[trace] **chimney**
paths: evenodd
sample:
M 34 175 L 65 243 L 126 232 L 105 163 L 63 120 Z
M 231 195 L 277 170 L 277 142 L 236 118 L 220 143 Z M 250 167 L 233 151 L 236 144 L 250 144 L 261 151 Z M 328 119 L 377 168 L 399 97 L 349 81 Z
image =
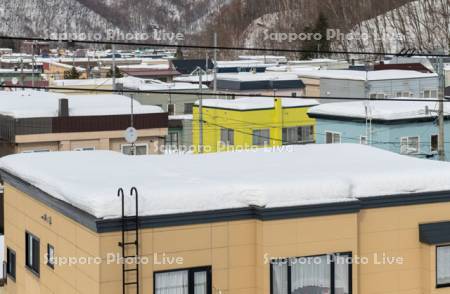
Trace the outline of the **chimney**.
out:
M 69 115 L 69 103 L 68 99 L 59 99 L 59 103 L 58 114 L 59 117 L 68 117 Z

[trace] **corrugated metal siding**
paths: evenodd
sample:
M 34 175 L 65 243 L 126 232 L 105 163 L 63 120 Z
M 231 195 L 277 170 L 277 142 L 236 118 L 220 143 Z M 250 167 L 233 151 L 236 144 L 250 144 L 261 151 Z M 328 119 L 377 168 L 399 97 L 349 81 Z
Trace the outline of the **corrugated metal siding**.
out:
M 15 122 L 13 118 L 6 116 L 4 116 L 0 115 L 0 137 L 2 141 L 7 141 L 9 142 L 13 140 L 15 133 Z
M 124 130 L 129 127 L 131 122 L 130 115 L 116 115 L 114 116 L 95 116 L 73 117 L 56 117 L 52 119 L 52 132 L 55 133 L 86 132 L 105 131 Z M 168 113 L 158 113 L 156 114 L 140 114 L 134 116 L 134 127 L 137 129 L 168 128 Z
M 51 133 L 52 131 L 52 118 L 26 118 L 24 119 L 17 119 L 15 125 L 15 135 L 23 135 L 36 134 Z
M 93 116 L 71 117 L 37 118 L 16 119 L 5 116 L 0 116 L 0 138 L 5 141 L 14 143 L 16 135 L 43 134 L 54 133 L 89 132 L 124 130 L 130 126 L 131 120 L 130 115 L 114 115 L 112 116 Z M 168 128 L 168 113 L 156 113 L 154 114 L 138 114 L 134 116 L 134 128 L 139 129 Z

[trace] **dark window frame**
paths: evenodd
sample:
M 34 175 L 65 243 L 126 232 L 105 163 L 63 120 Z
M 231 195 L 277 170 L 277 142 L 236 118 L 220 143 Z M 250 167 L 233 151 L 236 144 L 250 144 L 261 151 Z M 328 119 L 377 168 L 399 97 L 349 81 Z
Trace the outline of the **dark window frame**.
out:
M 435 281 L 436 289 L 447 288 L 449 288 L 450 287 L 450 283 L 443 284 L 439 284 L 438 281 L 438 248 L 445 247 L 450 247 L 450 244 L 446 244 L 444 245 L 440 245 L 436 246 L 435 251 Z
M 207 274 L 207 294 L 212 294 L 212 266 L 199 266 L 201 267 L 184 268 L 167 270 L 159 271 L 154 271 L 153 274 L 153 293 L 156 293 L 156 276 L 157 274 L 161 274 L 173 272 L 188 271 L 188 294 L 194 294 L 194 274 L 197 272 L 206 272 Z
M 40 238 L 28 231 L 26 231 L 25 234 L 25 266 L 29 271 L 35 275 L 35 276 L 40 277 Z M 29 242 L 29 236 L 30 236 L 35 240 L 37 241 L 37 260 L 35 260 L 36 253 L 34 245 L 33 248 L 33 254 L 34 252 L 33 259 L 33 263 L 31 266 L 29 263 L 29 253 L 28 255 L 30 243 Z
M 8 247 L 7 246 L 7 251 L 6 270 L 6 274 L 11 280 L 15 282 L 16 281 L 16 277 L 17 271 L 16 272 L 17 266 L 17 256 L 16 251 Z M 13 256 L 14 256 L 14 261 L 12 273 L 10 270 L 10 261 L 11 263 L 10 257 Z
M 334 255 L 341 256 L 346 256 L 351 258 L 354 254 L 351 252 L 338 252 L 338 253 L 314 255 L 306 256 L 291 257 L 292 259 L 301 258 L 310 258 L 326 256 Z M 335 263 L 334 261 L 330 263 L 330 287 L 331 291 L 330 294 L 335 294 Z M 291 293 L 292 278 L 291 273 L 291 269 L 292 267 L 288 261 L 287 272 L 287 294 Z M 349 279 L 348 283 L 349 289 L 349 294 L 353 293 L 352 289 L 353 285 L 352 263 L 348 263 Z M 271 260 L 269 269 L 270 273 L 270 294 L 274 294 L 273 291 L 273 272 L 274 260 Z M 290 258 L 285 258 L 288 260 Z
M 47 244 L 47 261 L 46 265 L 52 269 L 56 268 L 55 267 L 54 257 L 55 249 L 53 245 L 49 244 Z M 50 256 L 50 248 L 51 250 L 52 248 L 53 252 L 52 256 Z

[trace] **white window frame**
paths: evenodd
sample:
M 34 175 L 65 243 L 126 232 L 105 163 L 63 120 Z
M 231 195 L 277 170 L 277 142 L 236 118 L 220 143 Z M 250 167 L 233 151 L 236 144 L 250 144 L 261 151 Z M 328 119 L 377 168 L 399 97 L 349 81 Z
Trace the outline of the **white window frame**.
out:
M 436 255 L 435 259 L 436 269 L 436 288 L 446 288 L 450 287 L 450 283 L 445 283 L 439 282 L 439 271 L 440 263 L 438 257 L 439 259 L 439 249 L 442 248 L 449 248 L 450 246 L 449 244 L 445 244 L 437 246 L 436 247 Z
M 368 145 L 368 137 L 365 135 L 361 135 L 360 138 L 360 144 L 364 145 Z M 366 143 L 363 143 L 363 139 L 365 142 Z
M 270 128 L 265 128 L 267 129 L 256 129 L 252 130 L 252 142 L 253 146 L 265 147 L 269 147 L 271 144 L 271 132 Z M 258 135 L 255 134 L 255 132 L 264 132 L 266 131 L 268 132 L 268 136 Z M 258 142 L 261 141 L 262 141 L 263 144 L 255 144 L 255 138 L 257 138 Z M 268 143 L 269 144 L 264 144 L 264 143 Z
M 369 96 L 370 99 L 387 99 L 388 97 L 389 96 L 385 93 L 381 92 L 373 92 L 375 93 L 370 93 Z M 376 97 L 371 97 L 374 96 Z
M 325 131 L 325 143 L 328 144 L 341 144 L 342 140 L 342 134 L 341 132 L 329 131 Z M 331 143 L 327 143 L 327 134 L 330 133 L 332 134 L 332 141 Z M 339 142 L 334 141 L 334 135 L 339 135 Z
M 94 147 L 81 147 L 77 148 L 74 148 L 73 151 L 94 151 L 97 149 Z
M 235 142 L 235 134 L 234 129 L 228 128 L 221 128 L 220 131 L 220 143 L 226 146 L 234 146 Z M 222 141 L 223 137 L 222 135 L 226 135 L 226 141 Z M 226 132 L 226 134 L 222 133 L 225 132 Z
M 431 134 L 430 137 L 430 152 L 433 153 L 437 153 L 439 148 L 439 135 L 437 134 Z M 436 150 L 432 150 L 432 138 L 433 136 L 437 136 L 438 140 L 437 144 L 438 144 L 438 146 L 436 148 Z
M 167 105 L 167 112 L 170 114 L 168 115 L 175 115 L 176 113 L 176 104 L 174 103 L 170 103 L 168 104 Z M 173 112 L 172 114 L 169 112 L 169 108 L 171 104 L 173 107 Z
M 50 150 L 48 149 L 36 149 L 34 150 L 27 150 L 21 152 L 26 154 L 29 153 L 43 153 L 50 152 Z
M 420 136 L 405 136 L 400 138 L 400 154 L 407 155 L 415 155 L 420 153 Z M 406 139 L 406 144 L 407 148 L 409 146 L 409 142 L 411 138 L 417 138 L 417 152 L 409 152 L 406 150 L 407 152 L 403 152 L 402 147 L 402 141 Z
M 438 96 L 439 92 L 437 89 L 426 89 L 422 91 L 421 92 L 421 98 L 439 98 L 436 96 Z M 432 92 L 435 92 L 436 93 L 434 97 L 433 97 Z M 425 95 L 426 92 L 428 92 L 428 95 Z M 427 96 L 429 97 L 426 97 Z
M 141 143 L 139 144 L 135 144 L 135 146 L 136 148 L 145 146 L 146 148 L 146 154 L 143 155 L 148 155 L 149 153 L 149 145 L 146 143 Z M 121 147 L 121 153 L 126 155 L 130 155 L 129 154 L 125 154 L 124 152 L 124 148 L 127 147 L 132 147 L 132 144 L 122 144 Z

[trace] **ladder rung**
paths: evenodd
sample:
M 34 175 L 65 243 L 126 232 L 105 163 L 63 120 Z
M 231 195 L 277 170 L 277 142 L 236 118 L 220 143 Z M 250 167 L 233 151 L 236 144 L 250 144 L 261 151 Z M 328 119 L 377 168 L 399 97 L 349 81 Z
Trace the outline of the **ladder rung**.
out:
M 136 228 L 126 228 L 122 231 L 127 232 L 132 232 L 133 230 L 133 232 L 137 230 L 138 230 L 137 226 Z
M 135 268 L 132 268 L 134 269 L 126 269 L 123 271 L 128 272 L 136 271 L 139 269 Z
M 128 258 L 137 258 L 137 256 L 124 256 L 123 258 L 127 259 Z
M 138 242 L 136 241 L 132 242 L 127 242 L 125 243 L 119 242 L 119 245 L 120 247 L 133 245 L 137 245 Z
M 127 282 L 129 283 L 124 283 L 125 286 L 132 285 L 137 285 L 137 282 Z

